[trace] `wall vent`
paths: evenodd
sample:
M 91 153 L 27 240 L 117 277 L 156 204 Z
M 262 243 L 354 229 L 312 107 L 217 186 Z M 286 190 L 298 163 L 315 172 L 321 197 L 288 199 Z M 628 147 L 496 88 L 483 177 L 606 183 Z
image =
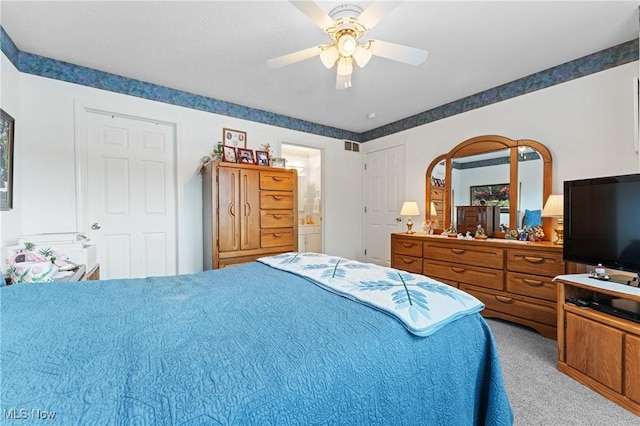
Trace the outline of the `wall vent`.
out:
M 348 151 L 359 152 L 359 144 L 355 142 L 345 140 L 344 143 L 344 149 Z

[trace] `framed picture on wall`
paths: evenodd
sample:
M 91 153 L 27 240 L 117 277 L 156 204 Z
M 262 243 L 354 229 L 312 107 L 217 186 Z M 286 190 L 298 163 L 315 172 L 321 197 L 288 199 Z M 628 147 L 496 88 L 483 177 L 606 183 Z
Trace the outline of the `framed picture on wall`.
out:
M 269 164 L 269 153 L 266 151 L 256 151 L 256 164 L 264 166 L 268 166 Z
M 7 113 L 0 108 L 0 210 L 9 210 L 12 208 L 13 194 L 13 163 L 14 141 L 14 119 Z
M 506 208 L 508 212 L 510 192 L 510 186 L 509 183 L 475 186 L 470 186 L 470 195 L 471 205 L 490 206 L 498 206 L 502 208 Z
M 253 150 L 250 149 L 238 148 L 238 162 L 240 163 L 249 164 L 253 164 L 255 163 Z
M 223 128 L 223 146 L 231 146 L 237 148 L 246 148 L 247 140 L 247 136 L 246 132 L 241 131 L 232 129 Z
M 237 162 L 237 154 L 236 150 L 237 149 L 232 146 L 223 146 L 223 161 L 228 162 L 233 162 L 233 163 Z

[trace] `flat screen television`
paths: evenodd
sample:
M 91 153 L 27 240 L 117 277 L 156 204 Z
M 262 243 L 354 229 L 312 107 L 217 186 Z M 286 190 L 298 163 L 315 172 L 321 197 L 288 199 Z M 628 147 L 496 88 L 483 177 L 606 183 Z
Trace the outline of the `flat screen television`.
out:
M 601 264 L 606 267 L 640 274 L 640 174 L 625 175 L 568 181 L 564 181 L 564 239 L 563 254 L 564 260 L 589 265 Z

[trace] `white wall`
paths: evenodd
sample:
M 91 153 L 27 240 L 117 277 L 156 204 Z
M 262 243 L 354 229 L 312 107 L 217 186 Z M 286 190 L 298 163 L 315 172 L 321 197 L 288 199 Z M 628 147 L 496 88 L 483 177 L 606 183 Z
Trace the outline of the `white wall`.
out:
M 331 167 L 325 177 L 326 190 L 324 194 L 327 211 L 324 218 L 325 231 L 325 250 L 329 253 L 356 259 L 360 251 L 361 229 L 345 225 L 342 217 L 358 217 L 360 213 L 360 156 L 343 150 L 343 141 L 286 129 L 189 109 L 26 74 L 22 74 L 6 82 L 3 71 L 3 106 L 6 87 L 20 87 L 19 93 L 11 94 L 10 98 L 21 112 L 13 111 L 16 122 L 16 146 L 15 169 L 21 178 L 16 180 L 15 190 L 18 195 L 13 212 L 11 226 L 5 224 L 6 213 L 2 215 L 2 262 L 6 255 L 5 246 L 14 244 L 21 234 L 83 231 L 76 224 L 76 176 L 74 150 L 75 144 L 74 103 L 175 123 L 177 127 L 178 161 L 178 235 L 179 273 L 190 273 L 202 270 L 202 210 L 201 177 L 196 173 L 202 156 L 210 152 L 221 138 L 223 127 L 246 130 L 249 149 L 260 149 L 261 144 L 271 143 L 273 155 L 279 155 L 281 141 L 324 149 L 325 160 Z M 349 186 L 342 185 L 344 181 L 357 183 Z M 3 61 L 10 62 L 2 55 Z
M 177 123 L 178 149 L 179 273 L 195 272 L 202 268 L 201 179 L 196 173 L 200 158 L 220 139 L 223 126 L 248 131 L 248 148 L 259 149 L 261 144 L 270 143 L 278 156 L 281 141 L 324 149 L 325 172 L 324 181 L 325 214 L 323 224 L 326 228 L 325 251 L 358 260 L 362 251 L 362 230 L 353 221 L 363 222 L 361 205 L 362 183 L 362 159 L 365 153 L 393 145 L 406 145 L 406 199 L 417 199 L 424 212 L 425 172 L 433 158 L 448 151 L 463 140 L 483 134 L 498 134 L 514 139 L 533 139 L 547 145 L 553 157 L 553 192 L 561 192 L 563 180 L 587 177 L 639 172 L 640 162 L 634 150 L 632 78 L 638 76 L 638 61 L 628 64 L 362 144 L 360 154 L 343 150 L 343 141 L 164 104 L 17 72 L 4 56 L 2 60 L 2 104 L 16 119 L 15 210 L 1 214 L 2 222 L 0 229 L 2 246 L 14 244 L 19 234 L 76 231 L 74 135 L 74 102 Z
M 13 117 L 15 121 L 14 139 L 20 138 L 23 133 L 24 128 L 22 127 L 20 109 L 20 97 L 19 95 L 21 75 L 9 60 L 2 54 L 0 59 L 0 105 L 2 109 Z M 22 228 L 22 215 L 15 209 L 7 211 L 0 211 L 0 247 L 4 247 L 15 243 L 11 234 L 11 230 Z M 13 206 L 21 205 L 21 193 L 15 189 L 21 185 L 23 174 L 21 170 L 14 167 L 13 176 L 14 193 L 13 194 Z M 0 272 L 5 273 L 8 266 L 5 261 L 4 250 L 0 252 Z M 20 156 L 23 148 L 16 143 L 14 150 L 14 157 Z
M 406 145 L 406 190 L 405 199 L 417 199 L 420 204 L 420 210 L 424 211 L 426 169 L 435 157 L 448 151 L 462 141 L 480 135 L 495 134 L 515 139 L 533 139 L 546 145 L 550 150 L 553 160 L 553 192 L 562 193 L 564 180 L 632 173 L 640 171 L 640 160 L 634 150 L 633 91 L 633 78 L 638 76 L 638 61 L 601 72 L 441 120 L 362 144 L 363 154 L 389 145 L 401 143 Z

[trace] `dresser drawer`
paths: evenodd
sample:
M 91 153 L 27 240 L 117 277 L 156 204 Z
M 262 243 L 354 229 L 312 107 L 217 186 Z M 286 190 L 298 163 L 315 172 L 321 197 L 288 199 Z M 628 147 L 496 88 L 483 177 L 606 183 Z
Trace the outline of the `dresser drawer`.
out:
M 422 274 L 423 261 L 422 258 L 407 256 L 399 254 L 394 254 L 392 260 L 392 267 L 414 273 Z
M 422 257 L 422 250 L 423 244 L 420 240 L 407 238 L 406 239 L 400 238 L 392 237 L 392 253 L 400 254 L 417 257 Z
M 294 223 L 294 215 L 292 210 L 261 210 L 260 215 L 260 222 L 261 228 L 274 228 L 293 227 Z
M 424 275 L 435 278 L 439 278 L 450 281 L 470 284 L 499 290 L 503 289 L 504 274 L 502 269 L 493 269 L 452 263 L 436 261 L 424 259 L 422 270 Z
M 265 190 L 274 190 L 293 191 L 294 185 L 294 180 L 296 177 L 295 173 L 280 171 L 271 170 L 267 171 L 260 171 L 260 189 Z
M 425 242 L 423 247 L 424 257 L 439 260 L 468 265 L 474 265 L 489 268 L 503 269 L 504 261 L 504 250 L 501 248 L 464 245 L 458 244 L 452 245 L 434 242 Z
M 481 300 L 485 305 L 486 309 L 507 314 L 550 326 L 555 328 L 557 322 L 556 307 L 555 303 L 518 296 L 513 297 L 504 293 L 481 289 L 466 285 L 461 285 L 460 289 L 469 293 Z
M 260 191 L 260 205 L 261 209 L 292 209 L 294 196 L 292 192 L 272 191 Z
M 292 228 L 279 228 L 275 229 L 261 229 L 261 247 L 264 248 L 272 247 L 293 246 L 294 240 L 294 232 Z
M 508 272 L 507 274 L 506 291 L 513 293 L 543 299 L 555 302 L 557 298 L 556 291 L 556 286 L 551 277 L 547 277 L 535 275 L 524 274 L 520 273 Z
M 507 270 L 514 271 L 537 275 L 542 275 L 554 277 L 565 273 L 565 267 L 562 252 L 529 251 L 513 249 L 509 249 L 506 256 L 507 260 Z

